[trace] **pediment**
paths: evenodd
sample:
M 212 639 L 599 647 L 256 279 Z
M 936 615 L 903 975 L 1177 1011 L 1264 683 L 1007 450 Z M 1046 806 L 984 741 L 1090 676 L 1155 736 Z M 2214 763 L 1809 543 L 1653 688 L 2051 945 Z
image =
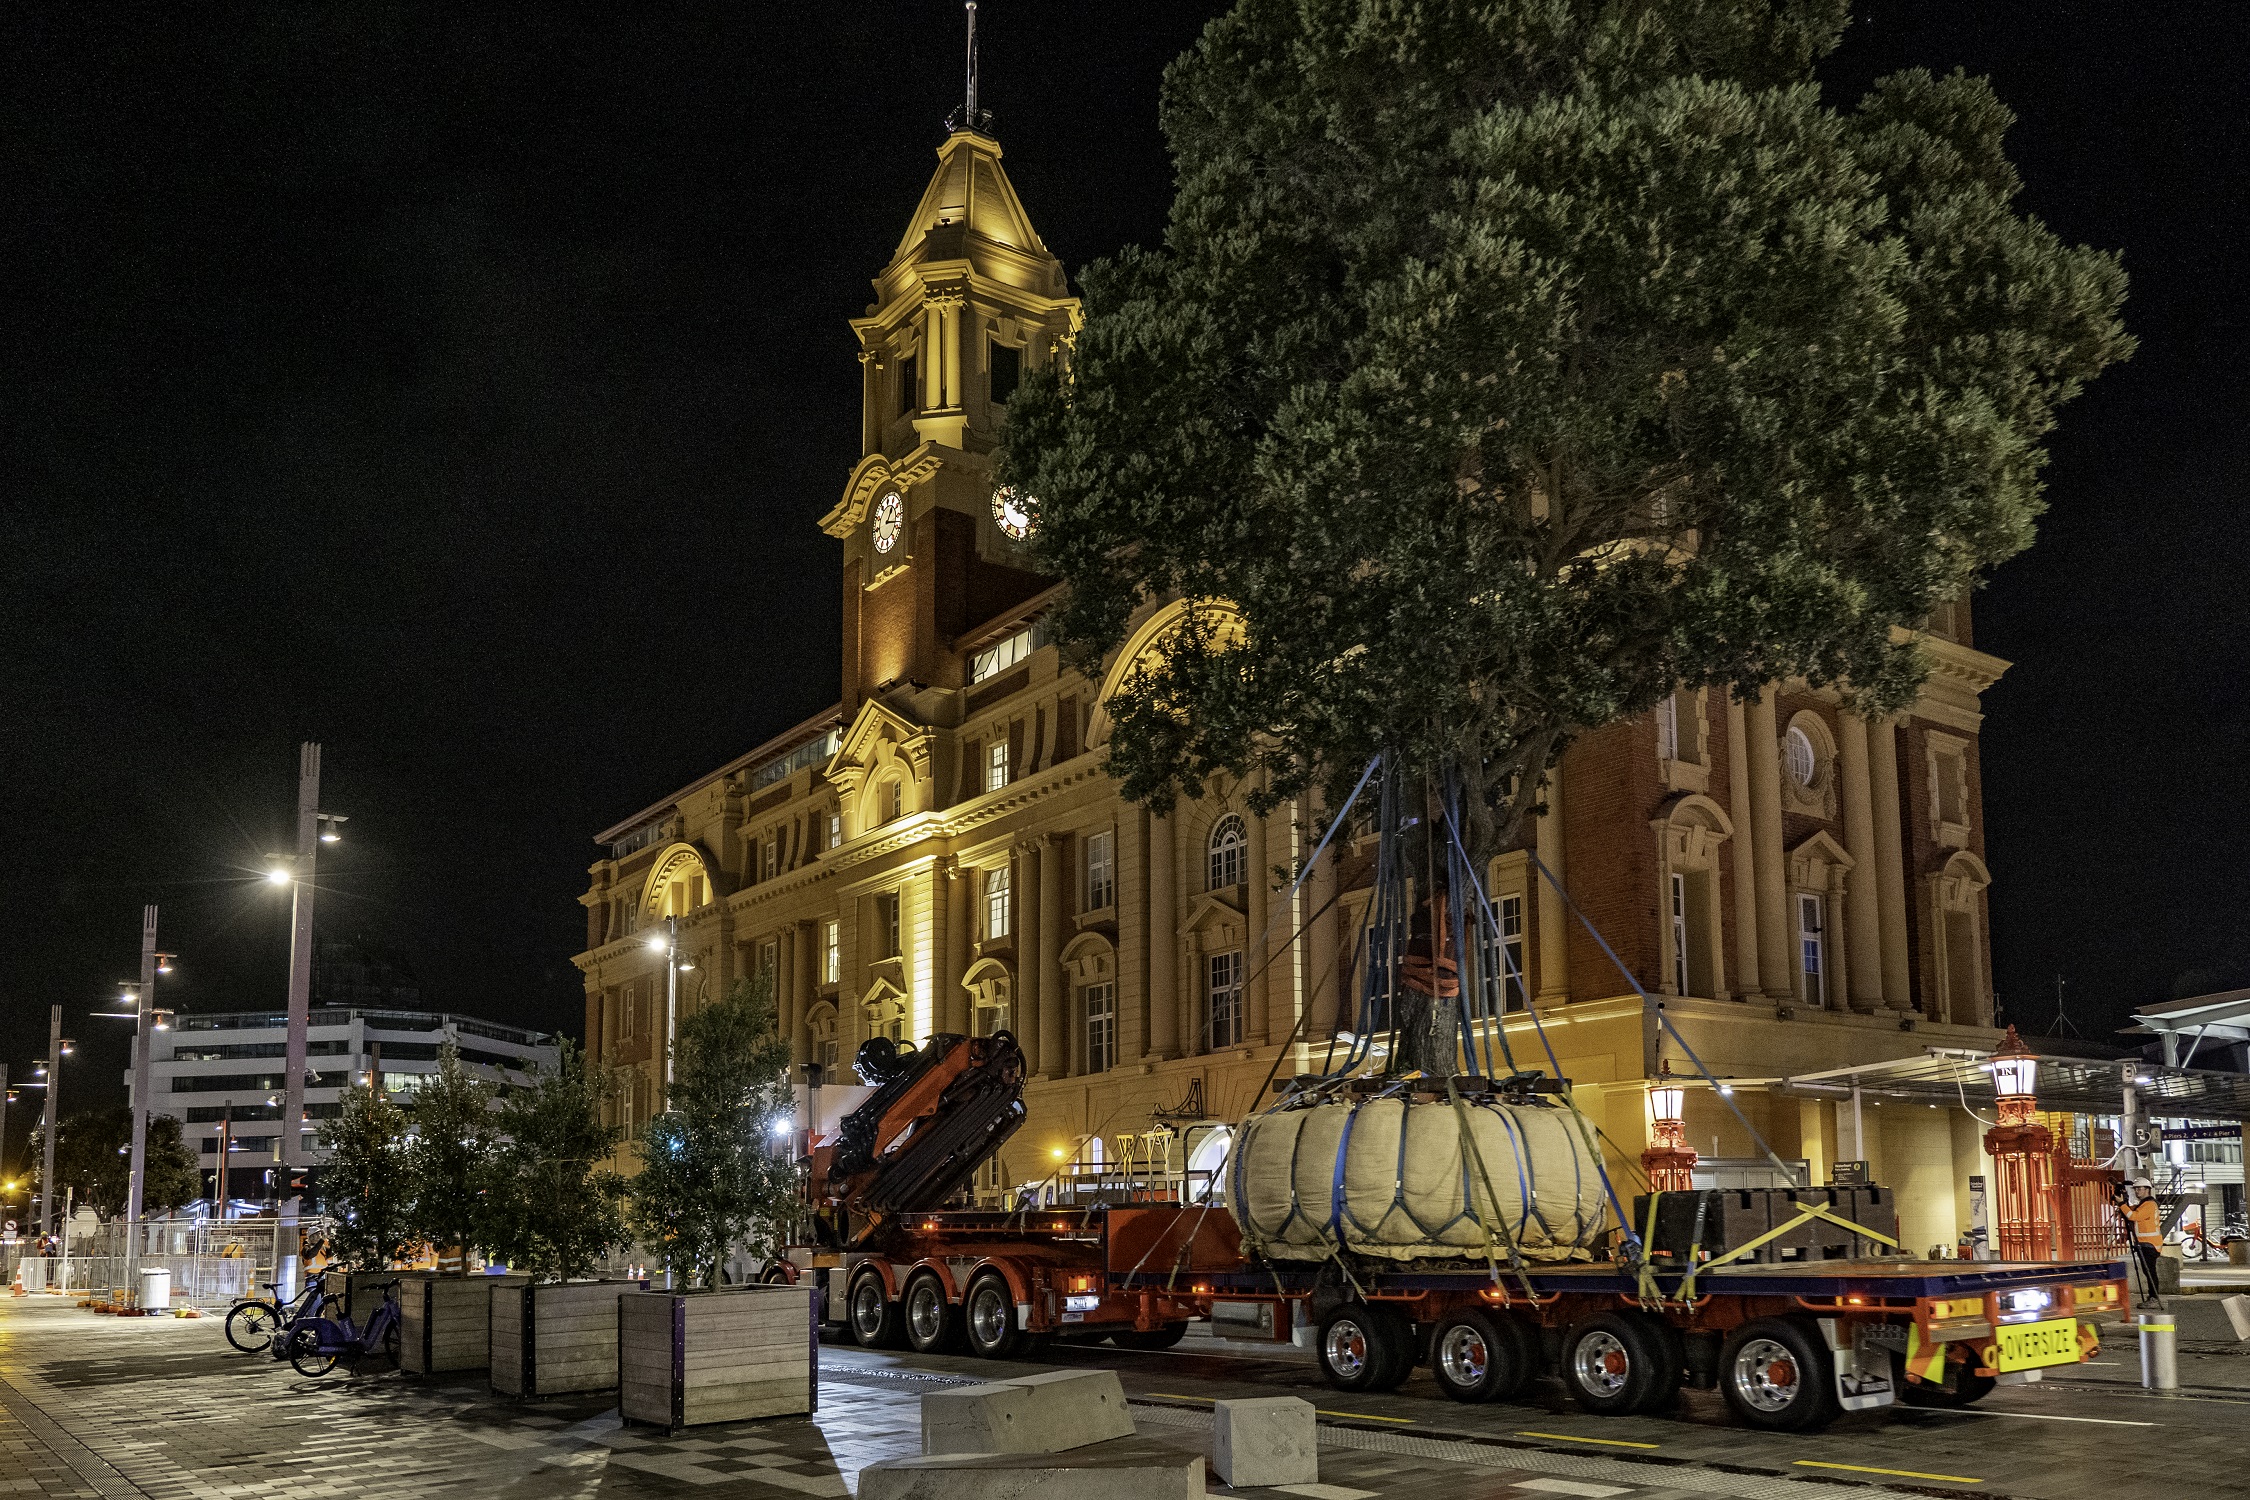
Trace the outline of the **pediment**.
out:
M 1215 892 L 1204 892 L 1191 899 L 1187 915 L 1182 925 L 1185 931 L 1194 931 L 1223 926 L 1241 926 L 1247 921 L 1244 912 L 1228 895 Z
M 854 467 L 837 505 L 820 520 L 821 529 L 840 540 L 859 527 L 877 496 L 892 486 L 904 492 L 934 475 L 942 463 L 935 444 L 926 442 L 901 459 L 894 460 L 881 453 L 869 454 Z

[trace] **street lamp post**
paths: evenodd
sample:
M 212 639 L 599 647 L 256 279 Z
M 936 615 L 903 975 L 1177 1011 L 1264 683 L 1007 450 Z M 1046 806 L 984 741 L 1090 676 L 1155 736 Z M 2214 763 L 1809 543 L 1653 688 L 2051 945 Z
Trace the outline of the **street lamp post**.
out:
M 1699 1156 L 1684 1144 L 1684 1091 L 1673 1081 L 1667 1060 L 1661 1062 L 1659 1074 L 1649 1091 L 1649 1105 L 1655 1143 L 1640 1156 L 1652 1193 L 1692 1191 L 1693 1169 Z
M 664 1039 L 664 1076 L 665 1090 L 664 1107 L 669 1108 L 669 1089 L 673 1079 L 673 1044 L 676 1034 L 678 999 L 678 976 L 682 971 L 693 971 L 694 963 L 680 959 L 676 916 L 667 916 L 663 933 L 650 937 L 647 947 L 664 955 L 667 979 Z
M 297 1170 L 301 1167 L 305 1072 L 309 1029 L 309 998 L 314 956 L 314 882 L 319 844 L 337 841 L 336 826 L 346 819 L 319 811 L 321 746 L 308 740 L 301 745 L 295 852 L 286 865 L 276 860 L 268 870 L 268 881 L 292 886 L 292 929 L 285 1046 L 285 1072 L 280 1139 L 280 1161 L 284 1180 L 276 1189 L 283 1195 L 277 1224 L 276 1275 L 285 1296 L 294 1294 L 298 1269 L 295 1235 L 301 1203 L 292 1191 Z
M 2059 1257 L 2055 1195 L 2055 1145 L 2052 1131 L 2035 1120 L 2038 1061 L 2010 1026 L 2003 1047 L 1989 1059 L 1997 1098 L 1997 1124 L 1983 1139 L 1995 1165 L 1995 1222 L 1999 1256 L 2004 1262 Z

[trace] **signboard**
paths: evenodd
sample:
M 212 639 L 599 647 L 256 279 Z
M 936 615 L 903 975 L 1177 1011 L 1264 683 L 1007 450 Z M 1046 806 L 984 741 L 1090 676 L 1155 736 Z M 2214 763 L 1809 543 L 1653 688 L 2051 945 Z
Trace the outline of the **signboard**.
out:
M 1866 1186 L 1869 1181 L 1868 1163 L 1864 1160 L 1854 1161 L 1838 1161 L 1831 1165 L 1829 1186 Z
M 2244 1137 L 2245 1129 L 2244 1125 L 2231 1124 L 2181 1127 L 2166 1127 L 2160 1132 L 2163 1141 L 2239 1141 Z
M 1995 1369 L 2008 1372 L 2079 1362 L 2080 1356 L 2077 1319 L 2073 1316 L 2030 1323 L 2002 1325 L 1998 1330 Z

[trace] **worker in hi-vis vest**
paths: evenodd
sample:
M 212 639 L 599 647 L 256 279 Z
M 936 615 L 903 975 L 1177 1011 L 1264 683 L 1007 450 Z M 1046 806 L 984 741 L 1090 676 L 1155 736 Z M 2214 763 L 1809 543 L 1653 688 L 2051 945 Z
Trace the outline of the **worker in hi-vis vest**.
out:
M 2153 1303 L 2158 1300 L 2158 1263 L 2162 1234 L 2157 1203 L 2154 1196 L 2145 1185 L 2126 1184 L 2123 1189 L 2123 1205 L 2121 1209 L 2132 1231 L 2133 1247 L 2143 1275 L 2146 1301 Z

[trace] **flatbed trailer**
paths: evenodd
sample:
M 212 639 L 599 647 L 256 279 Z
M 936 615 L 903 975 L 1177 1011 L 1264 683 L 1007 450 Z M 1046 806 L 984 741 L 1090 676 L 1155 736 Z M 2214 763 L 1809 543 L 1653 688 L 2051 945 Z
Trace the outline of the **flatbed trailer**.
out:
M 1999 1384 L 2036 1381 L 2044 1369 L 2091 1360 L 2100 1348 L 2094 1321 L 2128 1305 L 2123 1262 L 1998 1263 L 1883 1258 L 1648 1273 L 1614 1262 L 1527 1264 L 1273 1260 L 1245 1251 L 1232 1217 L 1218 1207 L 1150 1203 L 1084 1208 L 929 1213 L 889 1223 L 876 1246 L 853 1250 L 795 1247 L 771 1271 L 779 1279 L 814 1278 L 827 1290 L 831 1314 L 865 1344 L 1018 1358 L 1057 1338 L 1148 1351 L 1171 1347 L 1193 1319 L 1208 1319 L 1222 1336 L 1311 1348 L 1328 1383 L 1342 1390 L 1390 1390 L 1425 1363 L 1445 1396 L 1467 1403 L 1509 1399 L 1542 1373 L 1556 1373 L 1582 1408 L 1603 1415 L 1663 1409 L 1683 1386 L 1720 1390 L 1743 1421 L 1771 1430 L 1817 1429 L 1842 1412 L 1892 1405 L 1967 1406 Z

